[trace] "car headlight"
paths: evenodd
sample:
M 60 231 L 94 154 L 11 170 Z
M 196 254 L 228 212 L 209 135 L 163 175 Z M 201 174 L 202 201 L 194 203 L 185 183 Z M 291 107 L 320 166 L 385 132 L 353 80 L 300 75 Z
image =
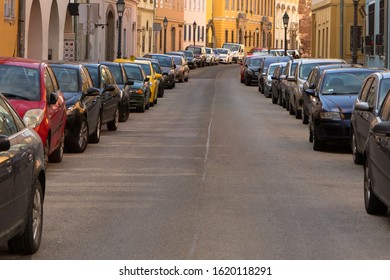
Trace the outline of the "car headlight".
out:
M 39 126 L 43 119 L 44 115 L 44 110 L 40 109 L 33 109 L 26 112 L 23 118 L 23 120 L 27 127 L 34 128 L 38 126 Z
M 339 112 L 320 112 L 320 118 L 323 119 L 328 119 L 339 120 L 343 118 L 343 114 Z
M 174 70 L 172 69 L 169 70 L 169 75 L 174 74 Z

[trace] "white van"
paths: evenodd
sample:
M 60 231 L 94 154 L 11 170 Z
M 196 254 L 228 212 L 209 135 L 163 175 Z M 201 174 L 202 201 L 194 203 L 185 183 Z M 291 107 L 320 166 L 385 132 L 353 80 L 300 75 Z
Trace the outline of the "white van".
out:
M 222 48 L 230 49 L 232 53 L 233 59 L 233 60 L 236 64 L 238 61 L 243 61 L 243 60 L 245 53 L 245 48 L 244 44 L 232 43 L 224 43 L 222 46 Z

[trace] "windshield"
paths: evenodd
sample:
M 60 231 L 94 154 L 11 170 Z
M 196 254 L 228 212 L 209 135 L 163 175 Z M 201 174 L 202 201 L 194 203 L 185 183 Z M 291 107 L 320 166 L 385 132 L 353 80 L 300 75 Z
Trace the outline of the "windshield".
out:
M 387 94 L 387 93 L 390 89 L 390 79 L 382 79 L 380 86 L 379 94 L 377 108 L 379 108 L 382 104 Z
M 270 65 L 268 70 L 268 74 L 271 75 L 273 72 L 274 74 L 275 69 L 280 65 L 274 64 L 272 65 Z
M 176 65 L 182 65 L 182 58 L 177 56 L 173 56 L 174 62 Z
M 249 62 L 249 66 L 260 66 L 262 60 L 260 59 L 251 59 Z
M 228 54 L 228 50 L 226 49 L 218 49 L 218 52 L 221 54 Z
M 35 101 L 39 101 L 41 97 L 40 92 L 39 74 L 38 69 L 29 68 L 20 66 L 4 65 L 0 65 L 0 90 L 3 94 L 9 98 L 18 98 L 26 100 Z
M 65 92 L 76 92 L 79 90 L 78 83 L 78 73 L 76 69 L 71 69 L 63 67 L 59 67 L 53 66 L 52 68 L 56 76 L 61 90 Z
M 155 72 L 159 74 L 162 74 L 162 71 L 160 66 L 159 63 L 156 62 L 152 62 L 152 65 Z
M 143 64 L 139 63 L 141 64 L 135 63 L 141 66 L 144 71 L 146 75 L 151 75 L 151 69 L 149 64 Z
M 142 75 L 141 69 L 135 65 L 125 64 L 124 63 L 124 68 L 128 79 L 134 80 L 141 81 L 143 80 Z
M 325 74 L 321 93 L 324 95 L 333 95 L 358 94 L 360 90 L 362 84 L 365 77 L 369 75 L 372 72 L 363 71 L 365 72 L 341 72 L 329 73 Z
M 195 54 L 200 54 L 201 52 L 201 50 L 202 49 L 193 47 L 189 47 L 186 49 L 191 51 Z
M 111 71 L 117 84 L 124 84 L 124 82 L 122 76 L 121 69 L 119 65 L 106 65 Z

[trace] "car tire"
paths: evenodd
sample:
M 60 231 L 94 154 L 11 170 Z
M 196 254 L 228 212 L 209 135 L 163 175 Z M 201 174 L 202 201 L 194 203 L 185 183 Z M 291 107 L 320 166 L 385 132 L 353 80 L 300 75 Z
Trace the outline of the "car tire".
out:
M 364 162 L 364 196 L 365 208 L 367 213 L 373 215 L 383 215 L 387 213 L 388 208 L 376 195 L 372 190 L 370 172 L 367 158 Z
M 107 129 L 110 131 L 116 131 L 118 127 L 119 119 L 119 109 L 117 108 L 115 112 L 115 116 L 113 120 L 107 123 Z
M 48 160 L 49 158 L 49 162 L 58 163 L 62 161 L 64 150 L 64 133 L 61 140 L 61 141 L 58 147 L 50 154 L 49 155 Z
M 301 109 L 301 113 L 302 117 L 301 115 L 302 121 L 303 124 L 308 124 L 308 114 L 307 116 L 303 108 Z
M 89 143 L 99 143 L 100 139 L 101 125 L 101 118 L 100 113 L 97 120 L 97 124 L 94 132 L 89 137 Z
M 127 104 L 123 106 L 117 105 L 121 107 L 120 112 L 119 122 L 126 122 L 128 120 L 130 113 L 130 107 L 128 102 L 126 102 Z
M 297 119 L 301 119 L 302 117 L 302 112 L 301 114 L 302 109 L 298 109 L 297 106 L 295 110 L 294 111 L 296 120 Z
M 358 152 L 357 147 L 356 141 L 356 137 L 353 129 L 351 129 L 351 135 L 352 133 L 351 140 L 351 148 L 352 152 L 353 160 L 354 163 L 359 165 L 363 163 L 363 156 L 362 154 Z
M 294 115 L 294 110 L 292 106 L 292 103 L 290 102 L 288 102 L 288 110 L 290 115 Z
M 325 150 L 326 146 L 326 141 L 323 141 L 319 140 L 315 133 L 312 133 L 313 137 L 313 150 L 316 151 L 321 151 Z
M 70 142 L 67 146 L 70 152 L 81 153 L 85 151 L 88 144 L 89 130 L 87 121 L 85 117 L 82 117 L 78 132 L 76 138 L 75 136 L 75 141 Z
M 32 254 L 36 252 L 39 248 L 41 241 L 42 234 L 43 216 L 43 197 L 42 185 L 40 181 L 36 180 L 33 188 L 33 192 L 31 206 L 29 210 L 27 221 L 25 228 L 23 233 L 14 237 L 8 241 L 8 247 L 11 253 L 18 254 Z

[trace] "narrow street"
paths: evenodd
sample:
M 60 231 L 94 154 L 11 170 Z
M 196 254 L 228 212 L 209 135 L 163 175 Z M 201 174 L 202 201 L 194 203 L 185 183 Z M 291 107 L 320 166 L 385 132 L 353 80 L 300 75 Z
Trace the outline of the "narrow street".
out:
M 239 66 L 234 64 L 208 67 L 191 71 L 189 82 L 179 83 L 145 113 L 132 113 L 127 123 L 120 123 L 117 132 L 107 131 L 104 126 L 100 143 L 90 144 L 83 154 L 65 154 L 62 163 L 48 165 L 43 234 L 40 250 L 33 256 L 9 255 L 4 243 L 0 249 L 0 259 L 113 259 L 168 260 L 207 259 L 271 259 L 276 260 L 307 259 L 390 259 L 390 217 L 377 217 L 366 214 L 363 199 L 363 168 L 354 164 L 348 147 L 330 146 L 326 152 L 315 152 L 308 140 L 308 128 L 282 108 L 259 94 L 256 86 L 248 87 L 239 82 Z

